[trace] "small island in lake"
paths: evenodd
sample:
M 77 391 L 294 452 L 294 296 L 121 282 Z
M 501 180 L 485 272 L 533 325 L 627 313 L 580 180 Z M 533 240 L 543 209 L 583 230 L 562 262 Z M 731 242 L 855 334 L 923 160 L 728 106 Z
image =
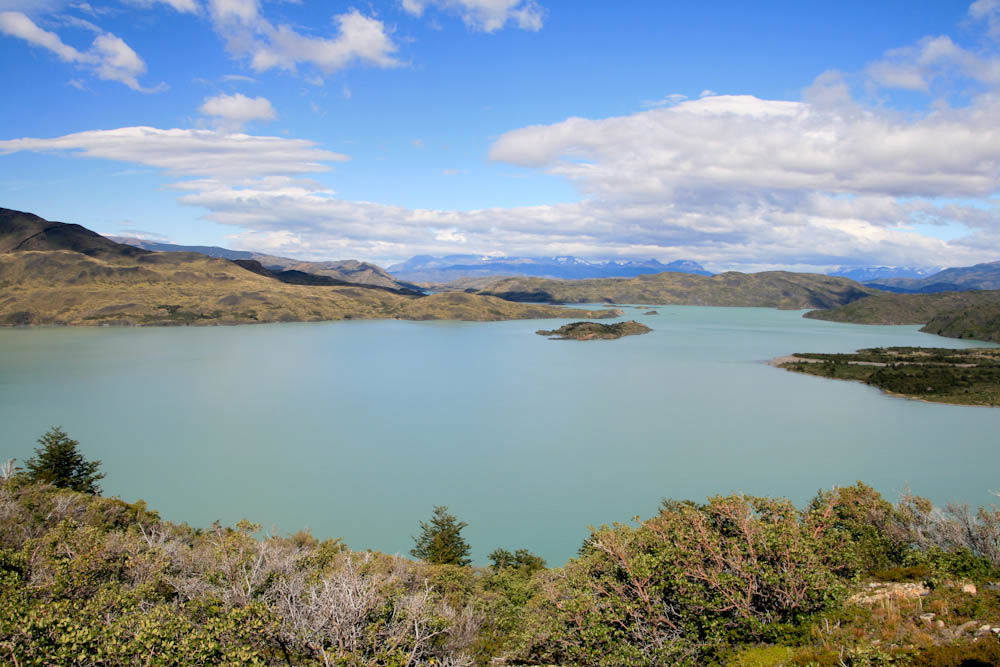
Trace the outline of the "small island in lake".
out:
M 879 388 L 887 393 L 938 403 L 987 406 L 1000 406 L 1000 349 L 988 348 L 957 349 L 910 347 L 866 348 L 850 354 L 797 353 L 771 360 L 772 365 L 792 371 L 830 378 L 859 381 Z
M 593 340 L 597 339 L 606 340 L 617 339 L 625 336 L 649 333 L 652 329 L 647 326 L 634 321 L 629 321 L 610 324 L 583 321 L 571 323 L 554 330 L 540 330 L 535 333 L 539 335 L 548 336 L 555 340 Z

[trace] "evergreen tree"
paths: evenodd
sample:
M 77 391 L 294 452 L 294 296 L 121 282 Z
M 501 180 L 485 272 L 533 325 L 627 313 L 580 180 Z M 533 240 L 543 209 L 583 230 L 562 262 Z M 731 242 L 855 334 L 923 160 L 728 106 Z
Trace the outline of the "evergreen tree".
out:
M 467 565 L 471 562 L 468 557 L 470 548 L 461 535 L 461 531 L 469 524 L 460 521 L 453 515 L 449 513 L 446 506 L 436 506 L 430 522 L 420 522 L 421 534 L 414 538 L 415 546 L 410 552 L 413 557 L 435 564 L 447 564 L 463 566 Z
M 25 476 L 28 481 L 49 483 L 57 487 L 71 489 L 75 491 L 99 495 L 102 489 L 95 483 L 106 475 L 99 472 L 101 461 L 88 462 L 78 450 L 79 443 L 71 438 L 59 427 L 53 427 L 37 441 L 41 447 L 35 448 L 35 456 L 25 461 L 26 471 Z
M 525 549 L 519 549 L 514 552 L 505 549 L 499 548 L 490 553 L 488 557 L 491 562 L 491 567 L 495 570 L 515 569 L 530 575 L 534 572 L 545 568 L 547 564 L 545 560 Z

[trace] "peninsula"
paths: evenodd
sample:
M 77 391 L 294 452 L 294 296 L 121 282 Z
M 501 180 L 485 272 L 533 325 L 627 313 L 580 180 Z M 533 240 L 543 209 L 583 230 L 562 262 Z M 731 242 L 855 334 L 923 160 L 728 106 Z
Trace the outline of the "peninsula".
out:
M 888 393 L 931 402 L 965 405 L 1000 406 L 1000 349 L 987 348 L 959 349 L 908 347 L 865 348 L 849 354 L 798 353 L 772 360 L 771 364 L 790 371 L 835 379 L 863 382 Z

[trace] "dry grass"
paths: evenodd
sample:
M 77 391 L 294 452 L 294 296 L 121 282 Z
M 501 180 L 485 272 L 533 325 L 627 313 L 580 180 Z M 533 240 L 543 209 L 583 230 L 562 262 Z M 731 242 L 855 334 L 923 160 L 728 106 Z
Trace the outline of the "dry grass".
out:
M 68 251 L 7 253 L 0 255 L 0 325 L 195 325 L 389 318 L 425 320 L 436 319 L 488 321 L 512 319 L 598 317 L 614 316 L 615 311 L 586 311 L 508 302 L 497 298 L 468 294 L 443 294 L 426 297 L 406 297 L 382 290 L 359 287 L 322 287 L 291 285 L 247 271 L 228 261 L 190 253 L 154 253 L 138 257 L 109 260 L 99 259 Z

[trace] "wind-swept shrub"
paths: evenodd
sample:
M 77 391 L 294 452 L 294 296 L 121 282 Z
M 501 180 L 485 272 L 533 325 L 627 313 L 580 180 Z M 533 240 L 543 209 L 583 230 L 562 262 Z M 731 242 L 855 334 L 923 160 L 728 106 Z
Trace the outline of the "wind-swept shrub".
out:
M 767 638 L 782 626 L 823 608 L 843 590 L 839 579 L 819 552 L 824 540 L 788 501 L 742 496 L 714 497 L 706 504 L 665 501 L 659 515 L 635 527 L 618 524 L 593 531 L 579 558 L 546 578 L 541 596 L 533 603 L 530 635 L 523 649 L 523 657 L 544 662 L 603 665 L 641 665 L 699 663 L 722 644 Z

